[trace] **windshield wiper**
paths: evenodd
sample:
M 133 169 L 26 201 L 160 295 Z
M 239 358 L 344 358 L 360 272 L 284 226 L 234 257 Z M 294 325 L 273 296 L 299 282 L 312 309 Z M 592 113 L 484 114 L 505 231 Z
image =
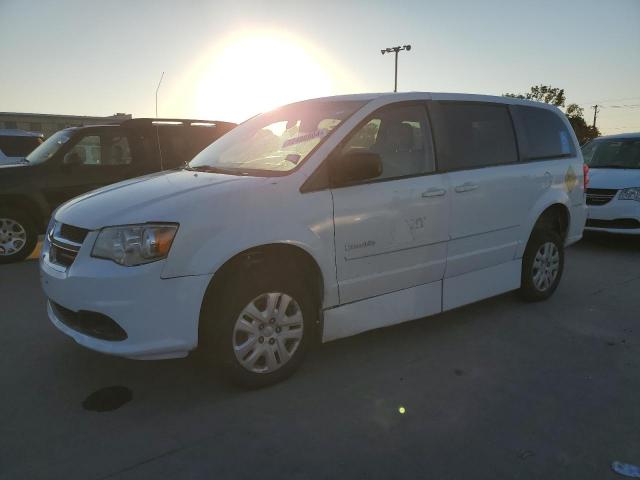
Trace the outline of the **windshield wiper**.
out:
M 236 169 L 231 169 L 206 165 L 192 166 L 187 165 L 184 168 L 189 171 L 197 171 L 209 173 L 217 173 L 233 175 L 240 176 L 247 175 L 247 172 Z

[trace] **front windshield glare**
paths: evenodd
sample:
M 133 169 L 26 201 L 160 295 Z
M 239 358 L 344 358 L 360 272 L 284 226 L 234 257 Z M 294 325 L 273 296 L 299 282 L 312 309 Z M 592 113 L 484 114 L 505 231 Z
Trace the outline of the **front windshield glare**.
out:
M 303 162 L 313 149 L 328 137 L 335 128 L 365 103 L 357 101 L 334 101 L 314 100 L 290 105 L 255 117 L 240 125 L 205 149 L 189 163 L 189 168 L 219 170 L 232 173 L 265 174 L 284 174 Z
M 57 132 L 32 151 L 26 158 L 32 164 L 42 163 L 46 161 L 54 155 L 70 138 L 72 133 L 66 130 L 62 130 Z
M 586 164 L 591 168 L 609 168 L 636 169 L 640 169 L 640 139 L 622 139 L 618 140 L 594 140 L 583 147 L 583 156 Z

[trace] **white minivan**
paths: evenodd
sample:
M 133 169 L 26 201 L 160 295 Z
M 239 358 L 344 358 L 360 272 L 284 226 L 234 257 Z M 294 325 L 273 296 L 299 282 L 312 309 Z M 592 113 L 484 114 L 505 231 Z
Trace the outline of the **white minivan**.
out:
M 587 192 L 588 217 L 586 223 L 585 230 L 619 234 L 640 235 L 640 133 L 627 133 L 596 138 L 582 147 L 584 159 L 590 168 L 590 180 Z
M 109 186 L 75 198 L 59 208 L 51 220 L 41 258 L 41 281 L 48 300 L 48 314 L 54 325 L 81 345 L 105 353 L 139 359 L 157 359 L 185 356 L 196 347 L 239 384 L 256 387 L 282 380 L 296 369 L 313 340 L 328 341 L 442 312 L 518 288 L 528 300 L 543 300 L 554 292 L 563 273 L 564 247 L 581 239 L 586 217 L 585 172 L 579 145 L 565 117 L 556 107 L 512 98 L 440 93 L 404 93 L 339 96 L 303 101 L 252 118 L 210 145 L 182 169 L 154 174 Z

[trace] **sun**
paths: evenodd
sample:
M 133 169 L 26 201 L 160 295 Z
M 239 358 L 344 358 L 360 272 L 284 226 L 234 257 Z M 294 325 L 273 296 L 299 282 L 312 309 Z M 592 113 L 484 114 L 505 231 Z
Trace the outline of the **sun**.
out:
M 195 102 L 195 110 L 199 117 L 241 121 L 254 115 L 294 101 L 321 96 L 330 95 L 337 72 L 335 67 L 325 60 L 322 54 L 295 36 L 274 31 L 244 32 L 233 34 L 217 45 L 201 60 L 203 65 L 199 70 Z

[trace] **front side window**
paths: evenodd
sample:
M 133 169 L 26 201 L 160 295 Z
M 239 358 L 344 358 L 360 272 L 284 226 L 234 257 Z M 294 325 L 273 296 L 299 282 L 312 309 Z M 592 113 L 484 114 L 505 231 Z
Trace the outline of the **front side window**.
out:
M 516 105 L 511 107 L 514 117 L 514 121 L 518 130 L 518 137 L 523 155 L 523 160 L 539 160 L 572 156 L 576 154 L 571 134 L 559 115 L 549 109 Z
M 92 134 L 82 137 L 64 156 L 63 163 L 68 164 L 78 164 L 90 166 L 106 166 L 125 165 L 130 164 L 132 159 L 128 141 L 126 137 L 120 134 Z
M 322 142 L 347 118 L 362 106 L 366 102 L 356 101 L 313 100 L 290 105 L 255 117 L 240 125 L 213 143 L 194 158 L 187 168 L 208 171 L 220 171 L 233 174 L 280 175 L 292 170 L 304 161 L 314 149 Z
M 375 153 L 379 155 L 382 163 L 382 174 L 375 180 L 396 178 L 429 173 L 435 171 L 435 164 L 433 152 L 431 146 L 430 130 L 427 121 L 426 111 L 424 107 L 415 105 L 386 107 L 373 114 L 366 123 L 354 132 L 344 145 L 341 151 L 342 156 L 355 152 L 364 151 Z
M 458 170 L 479 168 L 487 166 L 508 164 L 518 162 L 518 157 L 515 138 L 508 108 L 504 105 L 469 102 L 432 102 L 430 106 L 433 122 L 435 142 L 439 164 L 443 170 Z
M 582 150 L 585 163 L 591 168 L 608 168 L 631 169 L 640 169 L 640 139 L 602 139 L 593 141 L 584 146 Z

